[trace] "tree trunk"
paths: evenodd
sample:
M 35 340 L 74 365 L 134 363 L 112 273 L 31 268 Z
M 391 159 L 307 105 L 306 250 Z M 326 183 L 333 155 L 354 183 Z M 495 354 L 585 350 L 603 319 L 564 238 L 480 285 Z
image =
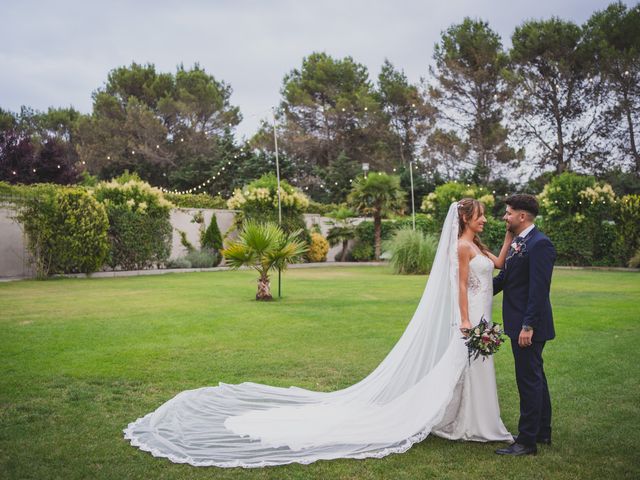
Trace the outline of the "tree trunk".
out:
M 256 296 L 256 300 L 263 301 L 267 301 L 272 300 L 272 296 L 270 290 L 270 282 L 269 277 L 265 275 L 261 275 L 261 276 L 258 280 L 258 290 Z
M 346 261 L 346 257 L 348 245 L 348 240 L 343 240 L 342 245 L 342 250 L 340 260 L 342 262 Z
M 640 155 L 637 149 L 635 139 L 635 133 L 633 127 L 633 122 L 631 114 L 631 110 L 629 106 L 629 102 L 627 98 L 626 91 L 625 94 L 625 107 L 626 117 L 628 125 L 629 138 L 630 142 L 630 149 L 635 161 L 635 173 L 640 176 Z
M 378 261 L 380 260 L 381 248 L 381 215 L 377 212 L 374 216 L 374 221 L 375 255 L 375 260 Z

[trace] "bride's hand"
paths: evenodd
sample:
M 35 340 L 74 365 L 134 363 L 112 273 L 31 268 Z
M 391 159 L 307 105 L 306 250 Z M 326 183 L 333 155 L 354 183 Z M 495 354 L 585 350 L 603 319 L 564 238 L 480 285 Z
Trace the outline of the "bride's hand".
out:
M 514 237 L 512 232 L 508 230 L 506 230 L 505 234 L 504 243 L 506 244 L 510 244 L 512 241 Z
M 461 323 L 460 330 L 462 334 L 466 337 L 469 335 L 471 328 L 471 323 L 467 320 L 463 320 Z

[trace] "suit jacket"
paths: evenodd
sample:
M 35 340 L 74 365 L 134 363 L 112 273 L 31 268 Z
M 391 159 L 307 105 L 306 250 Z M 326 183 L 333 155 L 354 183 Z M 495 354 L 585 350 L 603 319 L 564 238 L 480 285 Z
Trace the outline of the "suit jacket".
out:
M 535 227 L 520 243 L 519 247 L 516 252 L 512 247 L 503 268 L 493 280 L 493 291 L 494 295 L 503 290 L 503 309 L 502 313 L 505 333 L 512 339 L 517 340 L 523 325 L 529 325 L 534 329 L 533 341 L 546 341 L 555 338 L 552 310 L 549 296 L 551 279 L 556 255 L 555 248 L 549 239 Z

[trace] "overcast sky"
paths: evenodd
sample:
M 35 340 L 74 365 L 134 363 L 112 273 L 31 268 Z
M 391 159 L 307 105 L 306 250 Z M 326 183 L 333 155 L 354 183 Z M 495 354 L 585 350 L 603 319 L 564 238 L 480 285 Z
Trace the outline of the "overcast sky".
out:
M 153 63 L 158 71 L 175 73 L 176 66 L 182 62 L 187 68 L 197 62 L 209 73 L 233 87 L 232 104 L 239 106 L 244 119 L 237 131 L 240 137 L 253 135 L 260 119 L 267 116 L 270 107 L 279 104 L 283 75 L 300 65 L 304 57 L 315 51 L 322 51 L 338 58 L 349 56 L 368 67 L 371 78 L 375 79 L 385 58 L 404 71 L 413 83 L 426 76 L 434 46 L 443 30 L 467 16 L 486 20 L 509 47 L 512 30 L 525 20 L 556 16 L 582 23 L 595 11 L 605 8 L 611 2 L 602 0 L 486 0 L 294 1 L 276 0 L 254 1 L 101 1 L 18 1 L 0 0 L 0 108 L 17 112 L 22 104 L 44 111 L 50 106 L 61 107 L 72 106 L 84 113 L 92 112 L 91 92 L 105 84 L 109 70 L 133 63 Z

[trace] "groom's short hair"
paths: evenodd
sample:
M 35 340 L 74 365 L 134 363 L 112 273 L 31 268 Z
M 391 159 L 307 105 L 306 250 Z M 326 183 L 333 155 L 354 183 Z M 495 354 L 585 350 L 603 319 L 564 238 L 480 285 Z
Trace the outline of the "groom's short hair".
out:
M 516 194 L 508 197 L 505 201 L 505 203 L 515 210 L 520 210 L 525 211 L 529 213 L 534 217 L 538 216 L 539 211 L 539 207 L 537 199 L 533 195 L 525 194 Z

